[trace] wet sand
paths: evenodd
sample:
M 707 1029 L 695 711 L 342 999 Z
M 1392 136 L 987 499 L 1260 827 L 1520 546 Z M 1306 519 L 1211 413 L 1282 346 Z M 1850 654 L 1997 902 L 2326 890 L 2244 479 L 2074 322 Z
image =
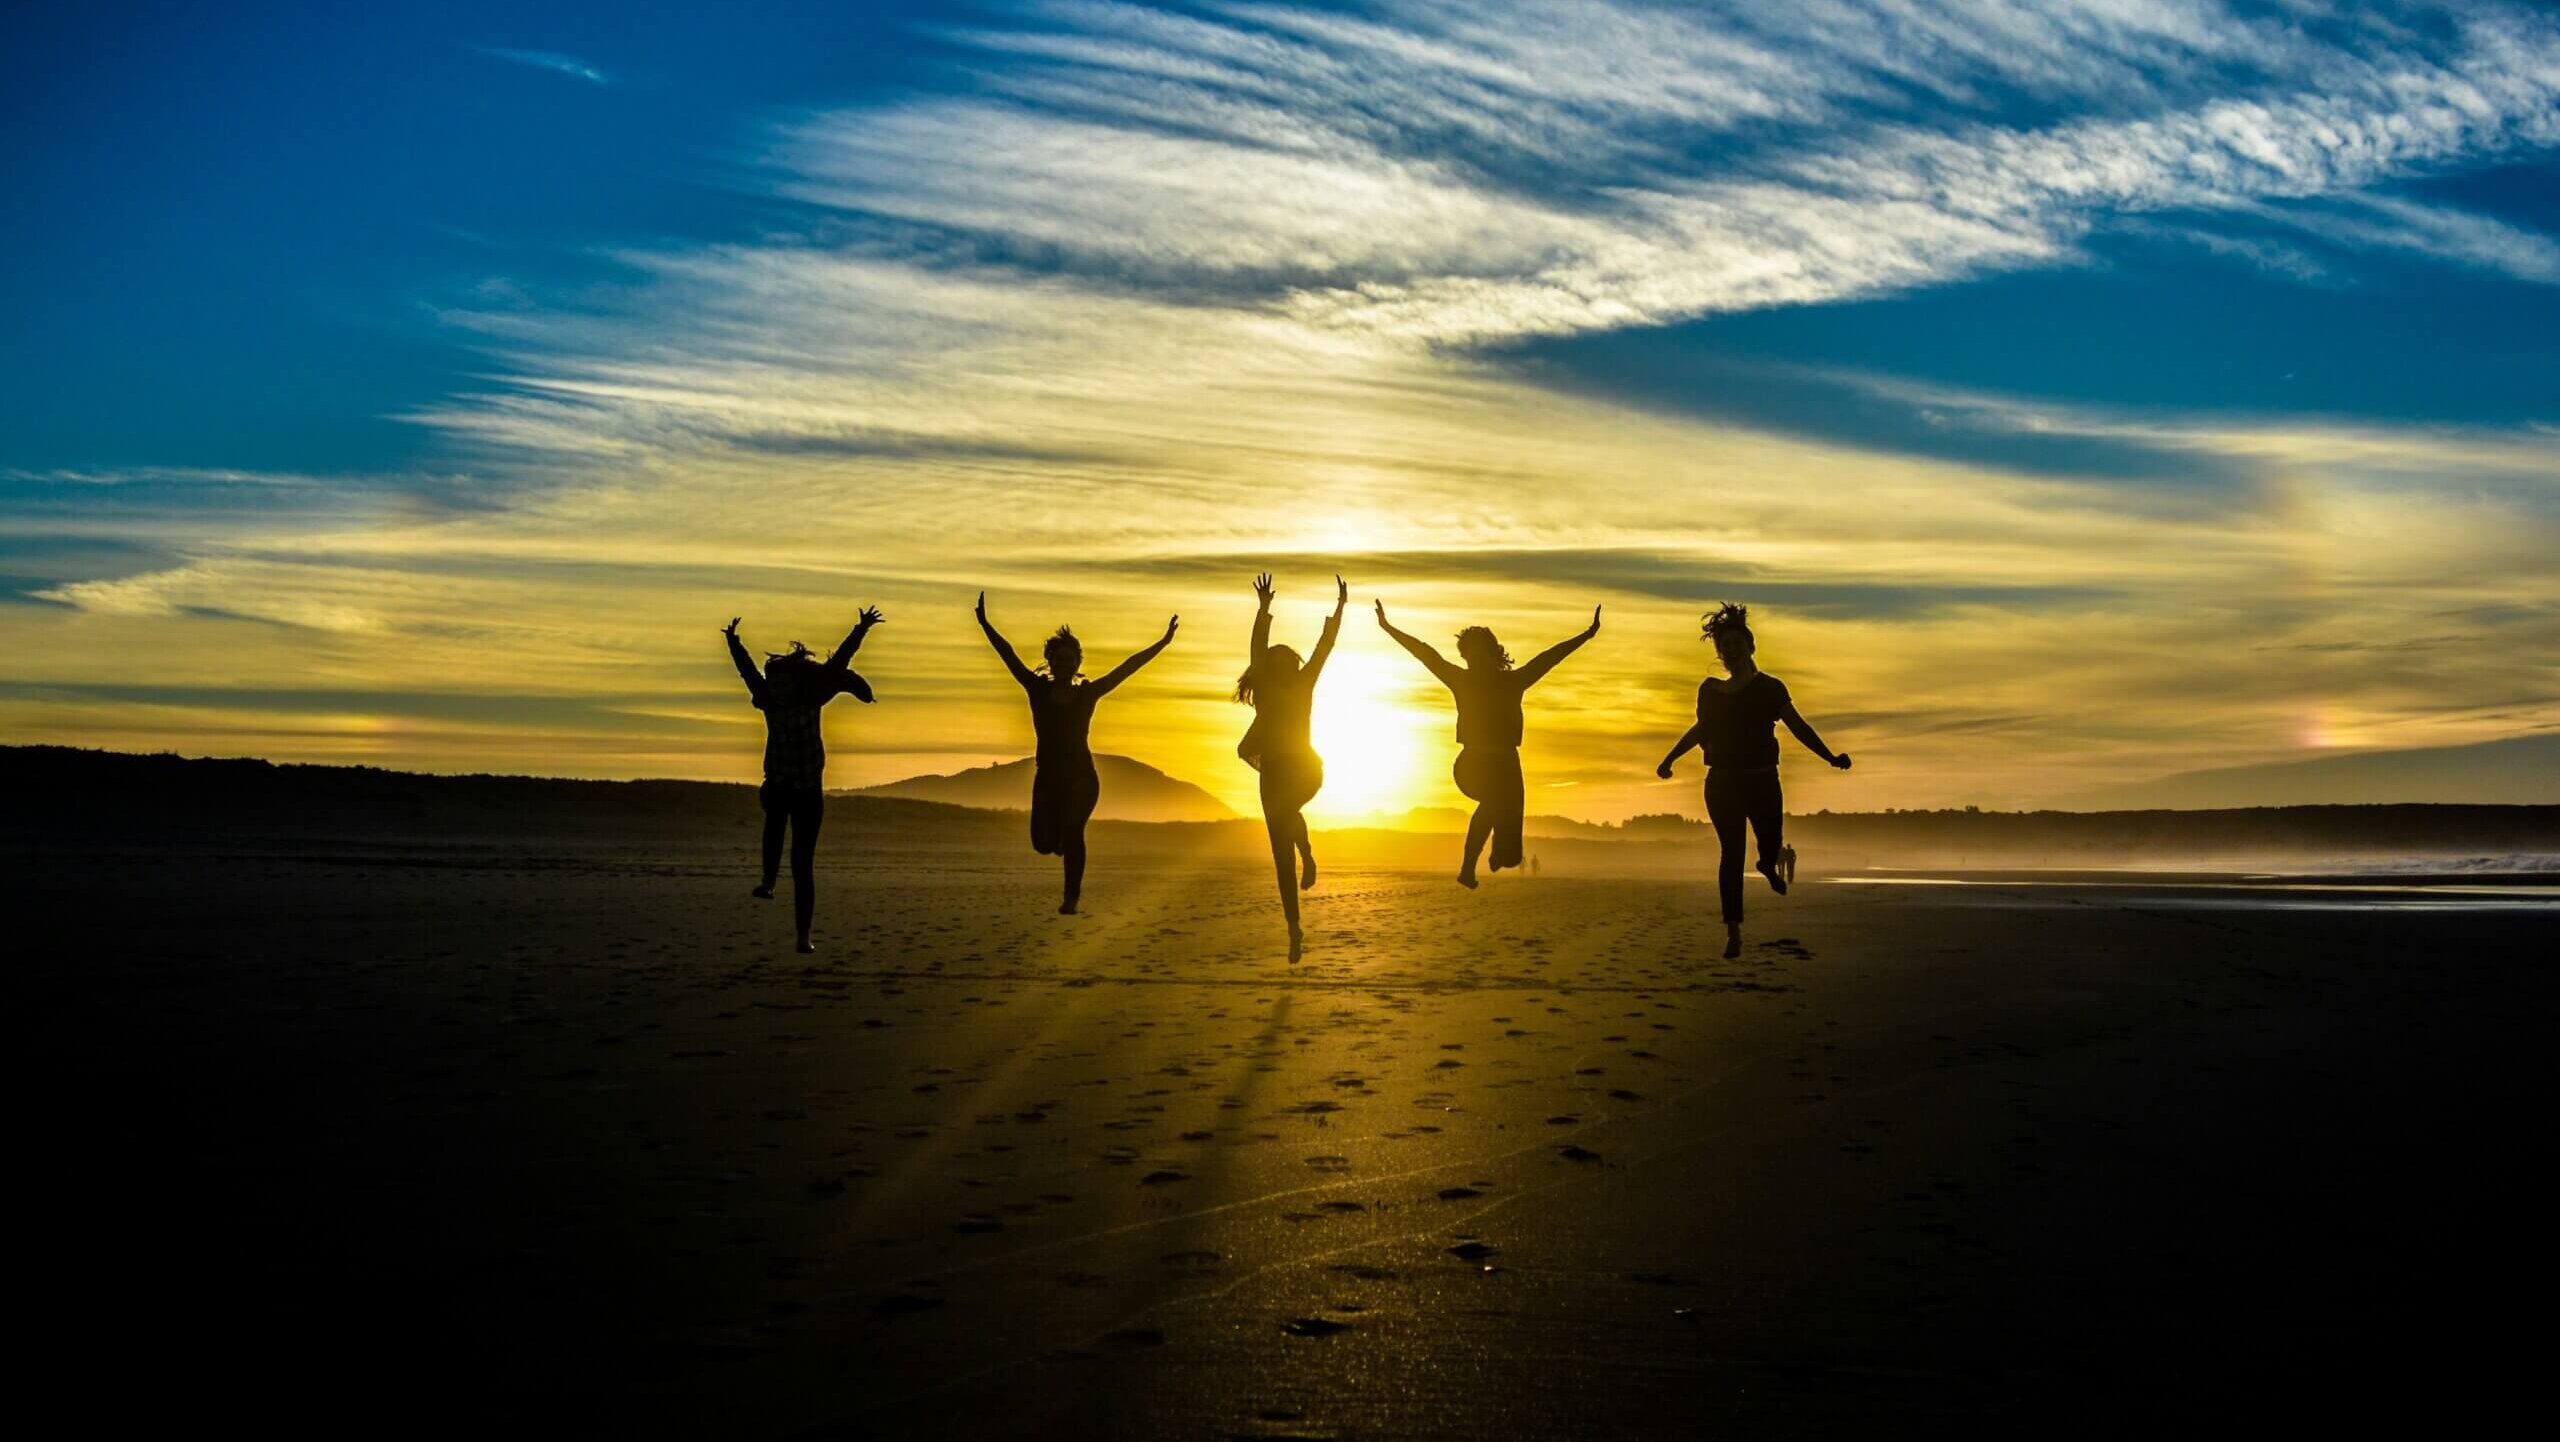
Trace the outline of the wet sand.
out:
M 514 1418 L 688 1436 L 1566 1437 L 2125 1429 L 2266 1410 L 2298 1425 L 2413 1406 L 2439 1430 L 2484 1418 L 2534 1374 L 2507 1310 L 2552 1281 L 2542 1201 L 2555 910 L 2188 906 L 2174 889 L 1805 885 L 1775 900 L 1754 879 L 1746 958 L 1715 960 L 1712 888 L 1693 882 L 1506 876 L 1469 895 L 1436 875 L 1332 871 L 1308 904 L 1308 959 L 1288 966 L 1266 874 L 1095 863 L 1085 917 L 1054 916 L 1054 874 L 995 857 L 856 868 L 832 835 L 815 959 L 790 952 L 787 903 L 750 900 L 744 857 L 502 849 L 23 850 L 21 1171 L 41 1376 L 135 1422 L 247 1415 L 286 1433 Z

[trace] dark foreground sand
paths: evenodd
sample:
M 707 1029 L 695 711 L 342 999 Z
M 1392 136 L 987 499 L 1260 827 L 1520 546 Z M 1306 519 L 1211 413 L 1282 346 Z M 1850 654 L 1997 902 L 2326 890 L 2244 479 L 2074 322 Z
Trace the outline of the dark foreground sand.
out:
M 22 1399 L 74 1403 L 85 1418 L 350 1435 L 535 1414 L 573 1431 L 732 1436 L 1601 1437 L 2101 1433 L 2229 1421 L 2241 1406 L 2309 1425 L 2410 1408 L 2434 1431 L 2467 1430 L 2535 1383 L 2552 1293 L 2548 1194 L 2554 911 L 2242 908 L 2206 892 L 1810 885 L 1760 907 L 1744 962 L 1713 961 L 1708 890 L 1655 880 L 1505 879 L 1471 896 L 1433 875 L 1331 874 L 1310 905 L 1310 957 L 1288 967 L 1265 874 L 1096 867 L 1085 918 L 1051 915 L 1053 874 L 1000 860 L 825 870 L 819 958 L 789 952 L 786 905 L 750 901 L 742 858 L 475 851 L 68 854 L 38 846 L 12 856 L 15 934 Z

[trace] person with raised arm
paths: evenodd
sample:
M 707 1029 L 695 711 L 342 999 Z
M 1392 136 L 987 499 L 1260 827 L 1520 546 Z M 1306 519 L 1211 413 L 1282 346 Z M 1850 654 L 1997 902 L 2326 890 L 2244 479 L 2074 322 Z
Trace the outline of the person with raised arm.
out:
M 764 815 L 761 843 L 761 880 L 751 893 L 762 900 L 773 898 L 786 831 L 790 837 L 797 949 L 802 954 L 816 951 L 811 935 L 814 910 L 814 853 L 824 811 L 823 773 L 826 761 L 819 713 L 835 696 L 848 694 L 867 704 L 875 700 L 871 686 L 848 665 L 868 633 L 885 619 L 876 607 L 864 607 L 856 625 L 823 663 L 797 641 L 787 652 L 769 654 L 760 670 L 737 633 L 742 618 L 733 618 L 723 632 L 731 658 L 756 707 L 764 713 L 767 734 L 759 796 Z
M 1038 672 L 1026 666 L 1003 635 L 988 620 L 984 591 L 979 593 L 975 615 L 990 644 L 1027 696 L 1035 732 L 1036 746 L 1030 827 L 1035 852 L 1062 857 L 1064 880 L 1060 914 L 1076 914 L 1086 862 L 1085 828 L 1099 801 L 1100 785 L 1088 734 L 1096 704 L 1161 653 L 1174 637 L 1180 617 L 1172 616 L 1161 639 L 1129 657 L 1098 681 L 1081 678 L 1082 646 L 1069 627 L 1063 625 L 1043 643 L 1044 666 Z
M 1832 752 L 1798 711 L 1784 682 L 1756 667 L 1756 642 L 1747 622 L 1747 607 L 1726 603 L 1704 618 L 1702 639 L 1712 640 L 1728 677 L 1704 677 L 1697 691 L 1696 721 L 1657 766 L 1657 776 L 1671 778 L 1674 765 L 1691 747 L 1700 747 L 1708 764 L 1704 799 L 1720 848 L 1719 895 L 1727 936 L 1724 959 L 1739 957 L 1743 916 L 1743 855 L 1746 825 L 1758 842 L 1757 867 L 1777 894 L 1784 895 L 1793 878 L 1794 854 L 1783 842 L 1784 806 L 1774 728 L 1781 722 L 1809 750 L 1836 768 L 1850 769 L 1850 756 Z
M 1303 809 L 1323 785 L 1323 765 L 1310 740 L 1313 689 L 1335 644 L 1347 599 L 1347 585 L 1337 575 L 1337 602 L 1312 652 L 1303 662 L 1292 647 L 1269 644 L 1274 585 L 1267 572 L 1253 582 L 1258 602 L 1245 671 L 1239 676 L 1234 699 L 1255 708 L 1255 718 L 1238 747 L 1238 756 L 1259 771 L 1259 788 L 1283 912 L 1288 926 L 1290 962 L 1301 958 L 1303 942 L 1298 892 L 1315 886 L 1318 870 Z
M 1588 629 L 1551 647 L 1517 670 L 1492 630 L 1470 625 L 1455 636 L 1463 665 L 1452 665 L 1434 647 L 1392 626 L 1380 601 L 1375 603 L 1379 626 L 1450 689 L 1456 705 L 1459 753 L 1452 771 L 1459 790 L 1477 804 L 1469 822 L 1464 859 L 1456 880 L 1470 889 L 1477 887 L 1477 860 L 1491 838 L 1490 868 L 1497 871 L 1522 865 L 1526 788 L 1518 755 L 1525 727 L 1522 699 L 1527 690 L 1598 633 L 1602 610 L 1596 606 Z

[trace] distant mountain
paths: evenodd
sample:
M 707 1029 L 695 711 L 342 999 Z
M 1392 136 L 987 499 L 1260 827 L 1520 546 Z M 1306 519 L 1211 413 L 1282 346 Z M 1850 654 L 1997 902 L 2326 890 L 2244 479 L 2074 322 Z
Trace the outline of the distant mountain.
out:
M 1096 819 L 1149 822 L 1230 820 L 1236 813 L 1205 790 L 1126 756 L 1098 755 L 1094 758 L 1101 782 L 1101 799 Z M 1029 758 L 947 775 L 920 776 L 857 790 L 849 794 L 906 799 L 981 809 L 1028 811 L 1035 762 Z
M 2560 732 L 2461 746 L 2332 754 L 2306 760 L 2191 771 L 2091 790 L 2070 799 L 2073 809 L 2203 809 L 2311 805 L 2407 803 L 2525 805 L 2560 803 Z

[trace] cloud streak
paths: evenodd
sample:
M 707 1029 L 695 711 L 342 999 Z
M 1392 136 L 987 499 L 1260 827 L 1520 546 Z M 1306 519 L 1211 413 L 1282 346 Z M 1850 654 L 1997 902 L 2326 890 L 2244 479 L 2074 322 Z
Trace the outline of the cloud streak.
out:
M 576 57 L 556 52 L 481 46 L 474 46 L 479 53 L 514 64 L 550 72 L 599 86 L 610 84 L 612 77 L 598 67 Z
M 2560 720 L 2560 520 L 2553 434 L 2058 405 L 1840 368 L 1685 377 L 1698 399 L 1562 385 L 1519 360 L 1523 341 L 1895 293 L 2025 268 L 2082 265 L 2110 229 L 2181 236 L 2333 285 L 2378 253 L 2550 284 L 2553 240 L 2513 220 L 2427 198 L 2418 182 L 2560 146 L 2560 19 L 2512 5 L 2235 11 L 2203 0 L 1524 6 L 1405 0 L 1356 8 L 1037 3 L 946 34 L 961 56 L 950 83 L 885 101 L 800 112 L 757 134 L 734 180 L 762 216 L 786 199 L 801 228 L 722 244 L 613 250 L 617 283 L 551 299 L 517 285 L 440 312 L 487 347 L 492 379 L 409 416 L 443 438 L 462 506 L 416 502 L 407 486 L 65 475 L 25 490 L 0 529 L 143 546 L 101 574 L 27 573 L 40 605 L 0 610 L 13 650 L 38 657 L 0 711 L 19 734 L 104 734 L 115 655 L 154 654 L 167 726 L 200 727 L 241 687 L 303 752 L 478 764 L 512 744 L 547 768 L 742 775 L 756 753 L 710 628 L 742 611 L 758 639 L 839 634 L 860 601 L 886 604 L 881 706 L 863 711 L 842 782 L 884 781 L 915 757 L 1019 755 L 1029 736 L 965 618 L 977 586 L 1018 629 L 1072 618 L 1105 651 L 1184 613 L 1186 642 L 1136 681 L 1104 740 L 1251 804 L 1226 705 L 1253 570 L 1277 566 L 1292 608 L 1338 566 L 1425 633 L 1480 620 L 1522 637 L 1562 633 L 1605 598 L 1610 631 L 1543 691 L 1531 763 L 1594 816 L 1688 805 L 1621 752 L 1648 726 L 1679 728 L 1702 603 L 1753 601 L 1772 657 L 1862 757 L 1853 805 L 2032 802 L 2116 778 L 2321 744 L 2457 743 Z M 510 741 L 498 714 L 431 700 L 452 676 L 525 704 L 527 734 Z M 595 698 L 619 693 L 679 719 L 737 713 L 735 728 L 595 721 Z M 166 516 L 61 498 L 185 493 Z M 1847 410 L 1873 418 L 1856 446 L 1798 416 Z

